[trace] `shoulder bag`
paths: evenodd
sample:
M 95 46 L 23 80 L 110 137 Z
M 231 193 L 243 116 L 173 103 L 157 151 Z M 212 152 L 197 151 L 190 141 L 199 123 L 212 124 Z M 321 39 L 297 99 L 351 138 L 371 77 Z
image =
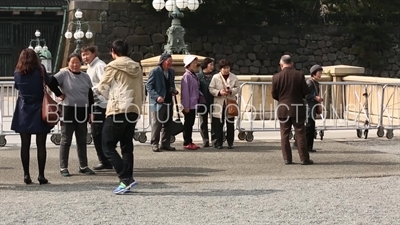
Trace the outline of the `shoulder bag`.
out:
M 41 74 L 43 81 L 43 90 L 44 94 L 42 104 L 42 118 L 44 122 L 51 126 L 56 126 L 60 119 L 60 113 L 58 109 L 58 105 L 56 101 L 50 96 L 46 90 L 45 77 L 44 70 L 45 69 L 41 68 Z
M 238 111 L 238 104 L 236 100 L 234 99 L 229 99 L 226 95 L 226 111 L 227 115 L 232 116 L 238 116 L 239 112 Z M 220 72 L 220 78 L 226 90 L 226 86 L 227 88 L 226 82 L 224 78 Z

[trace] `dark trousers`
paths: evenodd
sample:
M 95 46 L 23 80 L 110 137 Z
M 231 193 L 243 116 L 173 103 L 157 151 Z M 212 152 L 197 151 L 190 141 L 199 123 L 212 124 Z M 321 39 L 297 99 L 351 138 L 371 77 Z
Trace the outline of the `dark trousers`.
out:
M 189 112 L 184 114 L 184 125 L 183 138 L 184 140 L 183 145 L 185 146 L 191 143 L 193 143 L 192 136 L 193 132 L 193 128 L 196 117 L 196 110 L 194 109 L 190 109 Z
M 289 135 L 291 132 L 292 125 L 294 128 L 296 137 L 297 147 L 301 161 L 309 160 L 309 154 L 307 148 L 305 132 L 305 124 L 304 126 L 305 118 L 301 119 L 293 117 L 289 117 L 291 118 L 280 118 L 279 120 L 280 124 L 281 138 L 281 147 L 284 160 L 291 161 L 292 161 L 292 153 L 290 144 L 289 139 Z
M 315 120 L 312 118 L 308 118 L 307 123 L 306 121 L 306 126 L 305 131 L 306 135 L 307 149 L 309 150 L 313 150 L 314 138 L 315 138 L 316 124 Z
M 212 119 L 212 113 L 209 107 L 205 112 L 199 115 L 200 131 L 203 141 L 204 144 L 209 142 L 210 141 L 209 137 L 208 128 L 208 118 L 211 117 Z M 211 126 L 211 139 L 212 143 L 215 143 L 216 139 L 215 132 L 213 126 Z
M 134 151 L 133 140 L 136 125 L 138 117 L 137 113 L 124 113 L 106 117 L 103 128 L 103 135 L 102 140 L 104 153 L 108 160 L 114 168 L 116 172 L 119 176 L 120 181 L 129 181 L 133 176 L 134 157 L 133 152 Z M 122 157 L 119 154 L 116 149 L 117 142 L 120 142 L 121 153 Z
M 169 147 L 170 145 L 171 134 L 170 133 L 170 128 L 168 128 L 172 125 L 173 119 L 173 106 L 170 102 L 170 104 L 163 104 L 161 108 L 157 111 L 152 112 L 151 115 L 152 126 L 151 133 L 151 144 L 153 148 L 157 148 L 159 147 L 160 137 L 160 132 L 162 133 L 161 136 L 161 146 L 164 147 Z
M 225 107 L 222 112 L 221 118 L 212 117 L 212 126 L 215 132 L 216 142 L 215 141 L 215 146 L 221 146 L 223 145 L 224 133 L 224 125 L 226 122 L 226 129 L 227 133 L 226 138 L 228 145 L 229 146 L 233 146 L 234 136 L 234 117 L 230 118 L 226 117 L 225 119 Z
M 81 122 L 73 121 L 75 122 L 62 123 L 61 128 L 60 156 L 60 169 L 67 169 L 68 167 L 69 156 L 70 148 L 74 132 L 75 134 L 79 163 L 81 168 L 88 167 L 87 150 L 87 122 Z
M 102 147 L 102 140 L 103 124 L 105 119 L 105 115 L 106 109 L 103 108 L 98 106 L 94 106 L 93 111 L 94 116 L 94 120 L 91 125 L 91 135 L 92 135 L 95 148 L 100 164 L 107 166 L 111 165 L 108 160 L 107 158 L 104 154 Z

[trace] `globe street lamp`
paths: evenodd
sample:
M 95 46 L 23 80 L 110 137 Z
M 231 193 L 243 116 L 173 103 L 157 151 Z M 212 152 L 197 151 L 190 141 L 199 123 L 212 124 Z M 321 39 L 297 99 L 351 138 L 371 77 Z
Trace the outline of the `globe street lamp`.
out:
M 160 11 L 165 7 L 166 10 L 169 11 L 169 17 L 173 19 L 171 25 L 167 31 L 168 39 L 167 43 L 164 47 L 164 52 L 172 54 L 177 53 L 190 54 L 184 41 L 185 29 L 181 25 L 180 18 L 184 18 L 184 14 L 179 10 L 183 10 L 187 7 L 192 12 L 198 9 L 200 2 L 197 0 L 167 0 L 166 2 L 163 0 L 153 0 L 152 5 L 155 10 Z
M 41 63 L 45 66 L 46 72 L 51 73 L 52 69 L 52 56 L 50 52 L 47 47 L 45 39 L 40 39 L 41 34 L 39 30 L 36 30 L 35 33 L 35 39 L 31 39 L 30 43 L 28 48 L 34 50 L 38 55 L 41 60 Z M 43 47 L 41 46 L 41 42 L 43 42 Z M 35 47 L 34 48 L 32 44 L 34 44 Z
M 85 37 L 90 40 L 93 36 L 93 34 L 90 30 L 90 27 L 88 22 L 82 20 L 83 14 L 81 10 L 77 9 L 74 15 L 76 19 L 76 21 L 72 21 L 68 24 L 68 28 L 66 32 L 65 33 L 65 37 L 66 39 L 70 39 L 73 37 L 75 40 L 76 47 L 74 51 L 74 53 L 79 53 L 81 45 L 82 45 L 83 41 L 82 39 Z M 71 25 L 75 25 L 75 30 L 73 35 L 70 29 L 70 28 Z M 83 30 L 82 29 L 85 24 L 87 27 L 87 30 L 85 34 Z

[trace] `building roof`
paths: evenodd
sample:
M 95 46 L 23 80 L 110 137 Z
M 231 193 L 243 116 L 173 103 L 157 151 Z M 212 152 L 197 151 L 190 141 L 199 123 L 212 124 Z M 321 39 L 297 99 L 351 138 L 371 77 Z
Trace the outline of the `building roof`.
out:
M 0 0 L 0 7 L 59 7 L 68 4 L 66 0 Z

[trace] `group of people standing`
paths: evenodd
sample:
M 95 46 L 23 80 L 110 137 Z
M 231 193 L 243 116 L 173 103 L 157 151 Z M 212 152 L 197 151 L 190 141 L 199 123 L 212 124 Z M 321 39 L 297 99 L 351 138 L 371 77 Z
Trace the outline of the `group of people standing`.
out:
M 49 183 L 44 174 L 46 160 L 46 145 L 47 135 L 54 126 L 42 119 L 43 97 L 47 87 L 57 96 L 62 113 L 61 126 L 60 159 L 60 174 L 64 177 L 69 177 L 69 155 L 73 134 L 75 133 L 79 163 L 78 172 L 83 174 L 94 175 L 96 171 L 114 168 L 120 180 L 114 194 L 127 194 L 136 183 L 133 177 L 134 150 L 133 141 L 137 121 L 141 114 L 142 104 L 145 100 L 145 92 L 143 84 L 143 72 L 140 64 L 128 57 L 129 46 L 125 41 L 117 40 L 112 43 L 111 48 L 112 61 L 107 65 L 97 57 L 97 48 L 93 46 L 86 46 L 81 49 L 81 54 L 72 53 L 67 59 L 68 67 L 53 76 L 48 76 L 36 53 L 30 49 L 25 49 L 21 52 L 14 75 L 15 87 L 18 91 L 18 97 L 12 122 L 11 129 L 20 134 L 21 142 L 21 159 L 24 172 L 24 183 L 32 184 L 29 168 L 31 138 L 32 134 L 36 135 L 37 154 L 39 171 L 38 180 L 41 185 Z M 183 133 L 183 149 L 196 150 L 201 147 L 193 143 L 192 133 L 196 116 L 199 115 L 203 147 L 223 148 L 224 136 L 224 128 L 226 124 L 226 138 L 229 150 L 233 148 L 234 136 L 234 115 L 227 113 L 228 100 L 236 101 L 236 95 L 239 91 L 239 80 L 230 70 L 230 64 L 225 58 L 218 62 L 219 72 L 215 72 L 213 59 L 205 58 L 201 65 L 201 70 L 197 72 L 198 58 L 192 55 L 186 55 L 183 61 L 185 70 L 181 80 L 181 103 L 184 116 Z M 305 98 L 310 105 L 324 101 L 318 94 L 319 86 L 317 81 L 321 76 L 322 67 L 316 66 L 311 69 L 312 80 L 306 82 L 303 74 L 294 69 L 290 56 L 282 56 L 280 64 L 283 71 L 273 76 L 272 97 L 280 103 L 290 107 L 278 107 L 277 115 L 281 125 L 282 148 L 285 164 L 292 164 L 292 157 L 289 142 L 289 133 L 294 125 L 301 160 L 304 165 L 312 164 L 308 152 L 312 150 L 313 143 L 308 136 L 307 141 L 304 126 L 307 117 L 307 136 L 315 131 L 315 107 L 311 107 L 306 117 L 306 110 L 300 107 L 295 109 L 293 105 L 301 104 Z M 159 65 L 150 72 L 145 88 L 149 96 L 152 123 L 150 144 L 154 152 L 173 151 L 177 150 L 170 145 L 171 131 L 173 124 L 174 103 L 177 106 L 176 97 L 179 93 L 175 86 L 175 73 L 172 67 L 173 60 L 171 54 L 165 53 L 160 56 Z M 99 162 L 92 170 L 88 166 L 86 137 L 88 123 L 91 123 L 91 132 Z M 80 70 L 84 61 L 88 67 L 86 74 Z M 211 134 L 209 135 L 208 121 L 211 116 Z M 121 150 L 121 155 L 117 152 L 116 147 L 119 142 Z
M 120 180 L 119 184 L 113 193 L 120 194 L 127 193 L 137 183 L 133 178 L 133 140 L 136 124 L 141 112 L 142 104 L 146 98 L 143 83 L 143 73 L 141 65 L 128 57 L 129 47 L 125 41 L 117 40 L 112 43 L 111 50 L 113 61 L 107 64 L 98 58 L 96 46 L 83 46 L 79 54 L 73 53 L 67 59 L 68 66 L 53 76 L 49 76 L 36 53 L 30 49 L 25 49 L 21 52 L 14 75 L 15 87 L 19 92 L 12 122 L 11 129 L 20 134 L 21 142 L 21 158 L 24 171 L 24 183 L 32 184 L 29 167 L 31 136 L 35 134 L 38 151 L 39 175 L 38 180 L 41 185 L 49 183 L 44 174 L 46 159 L 46 145 L 47 135 L 54 126 L 42 118 L 43 96 L 48 87 L 57 97 L 61 113 L 60 167 L 60 174 L 64 177 L 72 176 L 69 169 L 69 153 L 73 137 L 75 133 L 79 163 L 78 172 L 87 175 L 94 175 L 96 171 L 115 168 Z M 220 73 L 214 75 L 214 62 L 210 57 L 204 60 L 201 72 L 196 75 L 198 60 L 195 56 L 189 55 L 184 58 L 185 73 L 182 78 L 181 95 L 182 112 L 185 118 L 183 128 L 184 149 L 195 150 L 201 147 L 193 143 L 192 134 L 194 122 L 197 114 L 202 115 L 201 132 L 204 140 L 203 147 L 209 147 L 212 140 L 214 147 L 221 149 L 223 141 L 223 127 L 226 120 L 228 148 L 233 148 L 234 132 L 233 117 L 224 115 L 227 98 L 234 98 L 238 91 L 238 79 L 230 70 L 230 63 L 224 59 L 219 62 Z M 174 99 L 178 93 L 175 88 L 175 73 L 172 67 L 172 55 L 164 53 L 160 58 L 159 65 L 151 71 L 145 87 L 148 93 L 152 119 L 152 130 L 151 145 L 154 152 L 177 150 L 170 143 L 173 112 Z M 92 170 L 88 165 L 86 136 L 88 132 L 87 123 L 91 123 L 91 132 L 99 162 Z M 212 116 L 211 141 L 208 134 L 208 116 Z M 89 67 L 85 73 L 80 70 L 84 62 Z M 119 141 L 122 158 L 115 149 Z M 162 133 L 160 146 L 160 133 Z
M 219 70 L 218 74 L 214 69 L 215 63 L 213 59 L 206 57 L 201 64 L 201 69 L 197 74 L 198 66 L 198 58 L 192 55 L 187 55 L 183 60 L 185 71 L 181 79 L 181 91 L 180 95 L 181 99 L 182 112 L 184 116 L 183 133 L 183 148 L 189 150 L 196 150 L 201 147 L 193 143 L 192 137 L 195 120 L 198 114 L 200 121 L 200 132 L 203 139 L 203 143 L 202 147 L 208 147 L 212 146 L 218 149 L 223 149 L 224 131 L 224 126 L 226 123 L 227 141 L 229 150 L 233 148 L 234 134 L 234 116 L 230 115 L 226 113 L 227 99 L 231 99 L 236 100 L 236 95 L 239 91 L 239 81 L 235 74 L 230 72 L 230 63 L 224 59 L 220 60 L 218 64 Z M 160 56 L 158 67 L 154 68 L 150 73 L 146 84 L 146 88 L 150 98 L 149 102 L 151 111 L 152 126 L 151 143 L 153 152 L 174 151 L 177 149 L 170 145 L 171 130 L 174 122 L 173 117 L 174 109 L 173 104 L 173 99 L 178 93 L 175 88 L 175 74 L 173 69 L 171 68 L 173 60 L 171 54 L 165 53 Z M 209 125 L 208 127 L 209 116 L 211 119 L 211 135 L 209 135 Z M 161 133 L 161 145 L 160 142 L 160 131 Z
M 60 173 L 63 177 L 71 176 L 69 169 L 69 152 L 74 132 L 76 138 L 79 163 L 78 172 L 83 174 L 94 175 L 94 171 L 88 167 L 87 150 L 87 125 L 91 123 L 91 131 L 100 164 L 94 167 L 93 170 L 114 169 L 117 173 L 120 181 L 118 187 L 113 190 L 115 194 L 127 194 L 136 183 L 133 177 L 133 140 L 136 123 L 141 113 L 142 104 L 144 97 L 142 68 L 139 63 L 134 61 L 129 56 L 129 46 L 125 41 L 117 40 L 111 44 L 111 55 L 114 60 L 107 65 L 97 57 L 97 48 L 93 46 L 86 46 L 81 49 L 81 54 L 72 53 L 67 59 L 68 65 L 67 69 L 62 70 L 53 76 L 48 76 L 36 53 L 30 49 L 24 49 L 21 53 L 14 73 L 15 87 L 18 91 L 18 97 L 12 122 L 11 129 L 20 134 L 21 140 L 21 158 L 24 171 L 24 181 L 27 185 L 32 183 L 29 168 L 29 153 L 32 133 L 36 135 L 36 142 L 38 149 L 38 155 L 39 173 L 38 180 L 41 185 L 49 183 L 44 174 L 46 159 L 46 143 L 47 135 L 54 126 L 42 119 L 42 107 L 44 94 L 47 86 L 58 98 L 61 112 Z M 87 73 L 80 71 L 84 61 L 88 66 Z M 115 148 L 119 141 L 122 158 Z

